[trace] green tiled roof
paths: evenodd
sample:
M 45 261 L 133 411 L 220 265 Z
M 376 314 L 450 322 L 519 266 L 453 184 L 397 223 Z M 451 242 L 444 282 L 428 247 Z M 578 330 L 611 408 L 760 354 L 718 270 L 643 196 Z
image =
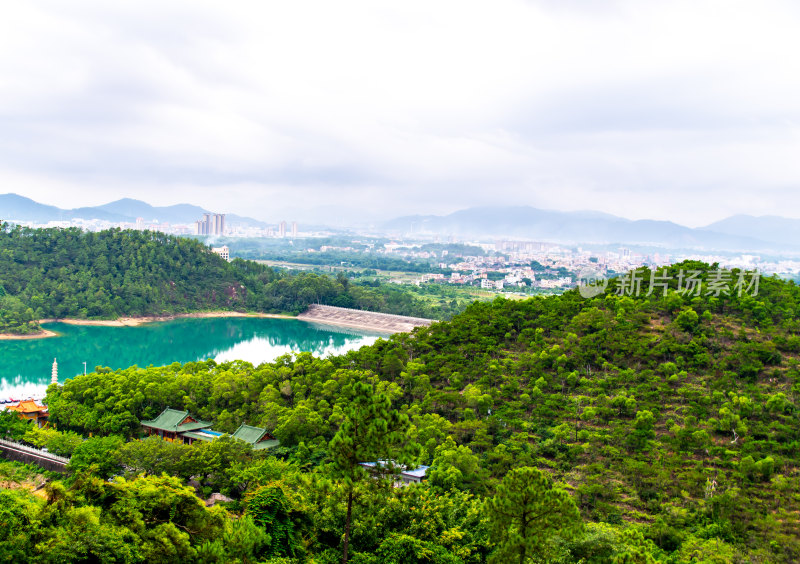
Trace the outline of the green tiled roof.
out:
M 271 448 L 276 447 L 280 444 L 278 440 L 273 439 L 271 440 L 265 440 L 260 442 L 253 445 L 253 450 L 258 450 L 267 449 Z
M 178 432 L 194 431 L 200 429 L 211 427 L 212 423 L 203 421 L 197 421 L 193 423 L 188 423 L 178 426 L 177 429 Z
M 180 432 L 186 430 L 194 430 L 206 427 L 210 427 L 211 423 L 199 421 L 194 423 L 188 423 L 184 425 L 180 425 L 183 420 L 189 415 L 188 411 L 182 411 L 166 408 L 156 419 L 141 422 L 142 425 L 171 432 Z
M 236 438 L 244 441 L 252 445 L 254 450 L 259 450 L 267 448 L 271 448 L 278 445 L 279 441 L 272 439 L 263 440 L 265 437 L 269 435 L 266 429 L 242 424 L 232 436 Z
M 212 441 L 217 437 L 201 433 L 194 432 L 188 431 L 190 432 L 182 432 L 182 436 L 190 438 L 197 440 L 208 441 Z
M 162 430 L 177 433 L 184 437 L 196 440 L 210 441 L 224 434 L 211 429 L 212 422 L 198 421 L 181 424 L 189 415 L 188 411 L 180 411 L 168 408 L 153 420 L 141 421 L 141 425 Z M 242 424 L 232 436 L 251 444 L 256 451 L 277 446 L 279 442 L 273 439 L 265 429 Z
M 254 444 L 260 440 L 266 432 L 265 429 L 242 424 L 234 433 L 232 436 L 249 443 Z

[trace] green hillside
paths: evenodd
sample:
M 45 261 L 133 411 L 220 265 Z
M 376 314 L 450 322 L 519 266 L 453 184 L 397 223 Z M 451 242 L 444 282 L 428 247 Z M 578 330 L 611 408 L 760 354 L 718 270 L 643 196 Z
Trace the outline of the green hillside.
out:
M 194 476 L 203 492 L 220 491 L 233 497 L 227 519 L 253 517 L 263 532 L 283 539 L 281 546 L 253 545 L 252 562 L 294 556 L 281 562 L 340 562 L 345 531 L 352 562 L 797 562 L 800 558 L 800 504 L 798 462 L 800 441 L 798 312 L 800 289 L 792 283 L 763 278 L 757 295 L 684 296 L 675 292 L 638 297 L 607 294 L 586 300 L 573 291 L 557 297 L 477 303 L 451 321 L 390 338 L 343 356 L 321 361 L 306 354 L 255 367 L 241 361 L 217 365 L 212 361 L 156 368 L 96 372 L 48 389 L 51 420 L 63 431 L 86 435 L 123 437 L 103 454 L 111 466 L 104 473 L 86 463 L 66 491 L 71 508 L 98 511 L 99 527 L 123 527 L 103 496 L 116 500 L 125 488 L 140 488 L 136 472 L 167 473 L 185 481 Z M 231 433 L 243 422 L 272 429 L 282 446 L 266 455 L 143 441 L 121 442 L 139 436 L 138 420 L 155 416 L 167 405 L 215 422 L 215 429 Z M 409 460 L 431 466 L 426 482 L 397 490 L 347 467 L 347 452 L 367 460 Z M 118 463 L 130 468 L 128 480 L 113 492 L 89 480 L 122 471 Z M 184 532 L 185 555 L 201 555 L 209 533 Z M 399 435 L 379 433 L 360 444 L 358 425 L 397 425 Z M 43 521 L 28 543 L 55 537 L 49 526 L 71 527 L 70 517 L 62 517 L 52 526 Z M 233 550 L 218 537 L 220 560 L 234 561 Z M 672 268 L 699 269 L 711 276 L 708 265 L 686 263 Z M 271 519 L 258 521 L 265 507 L 282 508 Z M 347 499 L 353 499 L 351 527 L 347 528 Z
M 437 307 L 395 288 L 385 287 L 372 288 L 350 283 L 346 277 L 333 278 L 311 273 L 290 273 L 239 259 L 228 263 L 197 241 L 149 231 L 108 230 L 95 233 L 77 229 L 31 229 L 1 224 L 0 229 L 0 333 L 34 333 L 40 330 L 36 320 L 54 318 L 107 319 L 122 316 L 161 315 L 209 310 L 228 310 L 285 313 L 300 313 L 312 302 L 423 317 L 436 318 L 452 313 L 452 308 Z

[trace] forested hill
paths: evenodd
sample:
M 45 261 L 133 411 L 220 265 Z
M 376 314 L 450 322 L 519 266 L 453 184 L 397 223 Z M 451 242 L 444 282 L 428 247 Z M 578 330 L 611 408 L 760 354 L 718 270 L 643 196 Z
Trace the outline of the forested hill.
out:
M 423 317 L 437 317 L 442 314 L 414 297 L 391 288 L 369 288 L 351 284 L 345 277 L 334 278 L 308 273 L 290 273 L 243 260 L 225 261 L 199 242 L 155 232 L 111 230 L 94 233 L 74 228 L 32 229 L 4 224 L 0 228 L 0 332 L 32 333 L 40 330 L 35 320 L 47 318 L 114 318 L 120 316 L 159 315 L 216 309 L 284 313 L 298 313 L 312 303 L 318 303 Z
M 710 282 L 713 269 L 697 262 L 672 266 L 669 292 L 622 296 L 610 292 L 585 300 L 574 290 L 560 296 L 474 304 L 453 320 L 402 334 L 339 357 L 318 360 L 306 354 L 255 367 L 245 363 L 198 363 L 82 375 L 47 390 L 52 422 L 61 429 L 96 435 L 139 436 L 139 420 L 155 417 L 167 405 L 215 422 L 215 429 L 232 432 L 243 422 L 271 429 L 282 444 L 273 457 L 239 460 L 228 468 L 198 469 L 196 454 L 173 447 L 155 457 L 145 445 L 122 448 L 109 459 L 158 475 L 162 470 L 180 477 L 207 475 L 207 488 L 219 488 L 241 502 L 230 510 L 250 514 L 250 501 L 267 487 L 286 492 L 282 515 L 265 527 L 267 534 L 292 526 L 297 541 L 285 549 L 301 561 L 335 562 L 341 558 L 347 492 L 356 493 L 349 551 L 354 562 L 586 562 L 763 563 L 800 561 L 800 321 L 800 290 L 794 283 L 762 278 L 757 294 L 715 293 L 707 283 L 696 296 L 676 292 L 679 269 L 698 270 Z M 399 422 L 407 419 L 406 438 L 420 448 L 419 463 L 431 465 L 426 483 L 410 488 L 370 488 L 373 481 L 342 473 L 342 436 L 351 434 L 360 412 L 352 406 L 364 381 L 376 398 L 386 398 Z M 371 449 L 368 460 L 392 458 L 398 450 L 388 440 Z M 91 499 L 80 484 L 73 486 L 76 507 Z M 383 407 L 362 412 L 385 423 Z M 102 513 L 101 522 L 114 524 L 114 513 Z M 200 551 L 201 536 L 185 539 Z M 268 550 L 253 558 L 282 555 Z

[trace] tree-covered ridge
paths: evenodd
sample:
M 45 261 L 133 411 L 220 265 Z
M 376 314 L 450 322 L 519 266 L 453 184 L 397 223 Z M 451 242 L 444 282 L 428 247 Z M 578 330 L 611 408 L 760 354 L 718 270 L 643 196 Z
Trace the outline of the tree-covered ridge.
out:
M 7 333 L 21 334 L 22 335 L 35 333 L 40 331 L 34 311 L 18 298 L 6 295 L 4 288 L 0 285 L 0 334 Z
M 420 463 L 431 465 L 427 484 L 397 492 L 359 492 L 354 517 L 351 547 L 354 559 L 371 554 L 416 554 L 415 558 L 377 561 L 424 561 L 419 554 L 429 554 L 433 562 L 480 562 L 508 553 L 554 562 L 693 562 L 793 562 L 800 559 L 800 476 L 798 469 L 800 376 L 798 322 L 800 288 L 790 282 L 762 278 L 758 295 L 683 295 L 674 291 L 638 296 L 601 295 L 587 301 L 574 292 L 548 298 L 477 303 L 451 321 L 399 335 L 339 357 L 322 360 L 304 354 L 255 367 L 243 362 L 217 364 L 212 361 L 157 368 L 98 371 L 49 389 L 50 418 L 63 430 L 134 437 L 139 433 L 138 420 L 153 417 L 165 407 L 187 409 L 230 433 L 242 422 L 271 428 L 282 444 L 275 454 L 299 465 L 299 489 L 308 499 L 306 554 L 328 554 L 340 547 L 345 520 L 342 507 L 346 486 L 332 482 L 336 496 L 322 503 L 331 443 L 346 418 L 358 382 L 370 382 L 410 424 L 407 436 L 421 447 Z M 505 540 L 490 536 L 493 524 L 519 523 L 501 502 L 491 523 L 486 502 L 501 491 L 525 501 L 525 487 L 500 483 L 515 468 L 536 468 L 572 496 L 585 526 L 569 534 Z M 247 496 L 249 481 L 232 473 L 226 482 L 229 493 Z M 673 279 L 679 268 L 709 271 L 707 264 L 687 263 L 672 268 Z M 528 478 L 526 482 L 547 488 L 547 480 Z M 426 517 L 412 515 L 424 503 Z M 531 504 L 547 499 L 546 488 Z M 459 518 L 435 526 L 432 520 Z
M 40 330 L 35 320 L 53 318 L 84 318 L 95 319 L 131 316 L 164 315 L 216 309 L 284 313 L 299 313 L 312 303 L 317 303 L 432 318 L 454 312 L 430 304 L 395 288 L 382 287 L 374 288 L 352 284 L 344 275 L 336 278 L 310 273 L 293 273 L 238 259 L 228 263 L 198 241 L 149 231 L 110 230 L 93 233 L 74 228 L 32 229 L 4 224 L 0 228 L 0 332 L 32 333 Z
M 141 315 L 187 311 L 200 307 L 245 307 L 247 297 L 246 292 L 235 272 L 225 261 L 197 242 L 155 232 L 122 231 L 117 229 L 95 233 L 82 231 L 78 228 L 58 229 L 30 229 L 17 226 L 12 229 L 5 226 L 0 232 L 0 274 L 5 291 L 27 303 L 38 318 L 98 318 L 125 315 Z

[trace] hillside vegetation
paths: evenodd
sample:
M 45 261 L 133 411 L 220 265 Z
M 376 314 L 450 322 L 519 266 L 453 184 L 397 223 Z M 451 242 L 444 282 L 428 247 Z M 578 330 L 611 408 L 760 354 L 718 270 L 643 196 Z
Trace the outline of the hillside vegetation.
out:
M 440 319 L 455 312 L 448 303 L 434 304 L 417 298 L 399 289 L 384 286 L 370 287 L 353 284 L 343 275 L 337 278 L 311 273 L 292 273 L 238 259 L 228 263 L 199 242 L 155 232 L 110 230 L 93 233 L 74 228 L 32 229 L 4 224 L 0 228 L 0 333 L 34 333 L 40 330 L 36 320 L 54 318 L 106 319 L 121 316 L 162 315 L 219 309 L 297 314 L 313 303 Z
M 798 471 L 800 373 L 798 323 L 800 289 L 792 283 L 762 278 L 758 295 L 684 296 L 673 291 L 638 297 L 606 294 L 586 300 L 573 291 L 556 297 L 474 304 L 451 321 L 399 335 L 339 357 L 322 360 L 303 354 L 256 367 L 243 362 L 219 364 L 209 361 L 157 368 L 101 369 L 47 390 L 52 420 L 62 432 L 95 436 L 84 444 L 110 437 L 118 442 L 102 451 L 112 465 L 98 479 L 127 467 L 131 475 L 168 473 L 184 481 L 193 475 L 203 492 L 222 491 L 233 497 L 229 517 L 253 515 L 253 499 L 269 494 L 283 512 L 258 526 L 272 537 L 293 531 L 280 547 L 253 549 L 254 562 L 281 556 L 316 562 L 340 562 L 344 541 L 353 562 L 795 562 L 800 560 L 800 475 Z M 282 445 L 268 454 L 225 454 L 150 440 L 122 442 L 139 436 L 138 420 L 153 417 L 168 405 L 214 421 L 218 430 L 232 432 L 242 422 L 272 429 Z M 357 424 L 395 420 L 405 439 L 387 439 L 362 459 L 410 460 L 432 466 L 423 484 L 394 490 L 344 469 Z M 68 487 L 67 505 L 97 512 L 100 524 L 121 525 L 86 480 L 99 472 L 86 464 L 88 474 Z M 209 533 L 185 532 L 186 554 L 201 554 Z M 377 398 L 366 412 L 355 408 L 367 397 Z M 677 268 L 709 270 L 707 264 L 685 263 Z M 348 499 L 352 501 L 352 527 L 349 523 Z M 57 526 L 70 527 L 64 516 Z

